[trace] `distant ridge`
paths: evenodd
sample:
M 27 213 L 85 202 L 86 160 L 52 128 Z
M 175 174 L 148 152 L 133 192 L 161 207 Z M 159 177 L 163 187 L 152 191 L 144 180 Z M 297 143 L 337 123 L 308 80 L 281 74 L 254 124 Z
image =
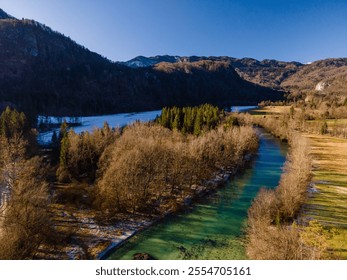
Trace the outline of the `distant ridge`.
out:
M 181 62 L 195 62 L 203 60 L 222 61 L 230 62 L 240 76 L 249 81 L 260 85 L 276 89 L 280 89 L 281 82 L 285 80 L 285 78 L 296 72 L 303 64 L 299 62 L 285 62 L 267 59 L 261 61 L 251 58 L 244 58 L 240 59 L 226 56 L 211 56 L 207 57 L 203 56 L 175 56 L 165 55 L 163 56 L 159 56 L 149 57 L 139 56 L 126 62 L 122 62 L 122 64 L 133 68 L 152 67 L 162 62 L 168 62 L 172 63 Z
M 180 57 L 179 56 L 159 55 L 158 56 L 150 57 L 138 56 L 133 59 L 126 62 L 121 62 L 121 64 L 123 64 L 129 67 L 135 68 L 148 67 L 154 66 L 154 65 L 159 63 L 164 62 L 174 63 L 179 61 L 180 59 Z
M 168 106 L 192 106 L 204 103 L 209 103 L 223 107 L 234 105 L 254 105 L 263 100 L 283 100 L 283 92 L 274 90 L 245 81 L 235 70 L 230 62 L 219 59 L 192 57 L 187 59 L 176 56 L 157 56 L 149 58 L 141 57 L 134 61 L 133 67 L 129 67 L 121 63 L 114 63 L 78 44 L 71 39 L 41 23 L 34 20 L 24 19 L 19 20 L 11 17 L 1 10 L 0 29 L 0 108 L 8 104 L 18 108 L 33 116 L 37 114 L 62 115 L 90 115 L 153 110 Z M 149 65 L 149 67 L 138 67 Z

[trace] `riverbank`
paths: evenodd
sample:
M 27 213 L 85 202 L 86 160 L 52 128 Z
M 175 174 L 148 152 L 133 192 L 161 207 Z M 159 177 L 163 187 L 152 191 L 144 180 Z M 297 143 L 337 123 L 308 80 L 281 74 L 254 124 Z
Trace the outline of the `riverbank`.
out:
M 98 256 L 91 247 L 96 247 L 93 229 L 100 231 L 99 225 L 110 226 L 118 222 L 125 222 L 138 214 L 141 216 L 140 227 L 145 224 L 142 219 L 161 218 L 190 205 L 196 197 L 201 197 L 217 187 L 220 181 L 225 181 L 232 174 L 236 173 L 249 159 L 249 154 L 255 153 L 258 145 L 257 138 L 251 126 L 240 126 L 229 123 L 222 123 L 226 115 L 210 105 L 204 105 L 197 108 L 183 109 L 179 113 L 195 112 L 193 120 L 189 126 L 187 119 L 186 128 L 191 130 L 193 125 L 195 135 L 180 133 L 181 126 L 166 128 L 156 123 L 135 123 L 120 131 L 113 131 L 106 125 L 101 129 L 80 135 L 73 132 L 62 132 L 63 137 L 59 158 L 59 167 L 52 165 L 50 192 L 54 193 L 53 201 L 58 203 L 52 205 L 54 236 L 61 237 L 61 242 L 71 249 L 65 254 L 79 258 L 94 258 Z M 109 248 L 115 246 L 133 234 L 132 230 L 123 234 L 115 240 L 105 237 L 97 241 L 97 247 Z M 207 119 L 197 118 L 205 113 L 210 115 Z M 130 213 L 120 220 L 118 217 L 120 213 Z
M 58 260 L 87 259 L 103 259 L 113 251 L 122 245 L 131 238 L 142 231 L 147 229 L 172 215 L 189 210 L 194 203 L 200 199 L 206 197 L 225 185 L 226 181 L 237 173 L 221 172 L 212 179 L 206 182 L 205 186 L 194 186 L 196 193 L 194 197 L 186 197 L 180 201 L 181 205 L 176 212 L 170 211 L 161 216 L 141 214 L 139 213 L 115 214 L 111 220 L 100 213 L 100 212 L 71 205 L 56 203 L 52 204 L 50 209 L 56 229 L 60 232 L 63 237 L 63 242 L 56 244 L 42 245 L 35 257 L 37 259 L 54 259 Z M 68 191 L 69 186 L 57 185 L 55 192 L 64 192 Z M 247 155 L 246 159 L 249 163 L 252 157 Z
M 347 259 L 347 188 L 347 176 L 346 172 L 347 168 L 347 140 L 343 138 L 320 133 L 313 133 L 313 131 L 321 132 L 320 126 L 314 130 L 312 124 L 319 121 L 304 120 L 302 117 L 292 123 L 292 129 L 294 129 L 307 139 L 309 144 L 309 153 L 312 158 L 313 164 L 311 182 L 307 190 L 308 197 L 303 205 L 300 217 L 305 223 L 314 220 L 322 224 L 330 234 L 327 245 L 329 254 L 338 259 Z M 271 119 L 274 121 L 284 115 L 290 116 L 291 110 L 289 106 L 267 106 L 251 112 L 253 116 L 262 120 L 266 120 L 270 123 Z M 338 124 L 343 123 L 343 120 L 330 120 L 328 123 Z M 294 114 L 302 114 L 301 109 L 294 107 Z M 329 133 L 334 132 L 334 128 L 328 125 Z M 276 131 L 281 138 L 283 134 L 282 130 Z
M 196 193 L 194 197 L 190 196 L 184 198 L 181 202 L 181 206 L 175 212 L 171 211 L 166 213 L 163 215 L 150 218 L 148 222 L 145 224 L 138 223 L 139 227 L 135 227 L 131 232 L 130 230 L 125 238 L 113 240 L 111 242 L 108 246 L 98 253 L 96 257 L 98 259 L 105 259 L 111 255 L 116 249 L 120 247 L 130 239 L 141 232 L 150 228 L 150 227 L 167 219 L 170 217 L 174 217 L 180 213 L 183 213 L 191 210 L 191 207 L 194 207 L 194 204 L 200 199 L 205 198 L 209 195 L 213 194 L 218 188 L 224 187 L 226 183 L 231 177 L 235 175 L 230 173 L 220 173 L 214 177 L 216 178 L 210 180 L 203 186 L 195 186 Z M 249 156 L 248 162 L 251 158 Z
M 111 254 L 107 259 L 131 260 L 136 253 L 147 253 L 156 259 L 165 260 L 174 260 L 187 259 L 191 260 L 236 259 L 245 259 L 243 232 L 247 216 L 248 209 L 253 199 L 261 188 L 265 185 L 273 189 L 278 183 L 287 151 L 287 145 L 261 130 L 259 149 L 255 158 L 247 168 L 241 173 L 229 180 L 226 185 L 210 195 L 198 201 L 189 213 L 179 213 L 169 219 L 165 219 L 131 238 Z

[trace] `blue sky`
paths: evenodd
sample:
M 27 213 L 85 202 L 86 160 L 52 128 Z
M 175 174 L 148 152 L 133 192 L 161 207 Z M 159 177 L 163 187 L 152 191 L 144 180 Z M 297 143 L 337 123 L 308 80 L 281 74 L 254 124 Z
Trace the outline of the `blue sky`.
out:
M 224 55 L 241 58 L 248 57 L 259 59 L 269 58 L 278 60 L 307 62 L 330 57 L 347 57 L 347 0 L 208 0 L 68 0 L 0 0 L 0 7 L 8 13 L 18 18 L 28 18 L 37 20 L 66 35 L 93 51 L 97 52 L 115 61 L 128 60 L 138 55 L 150 56 L 159 54 L 184 55 Z

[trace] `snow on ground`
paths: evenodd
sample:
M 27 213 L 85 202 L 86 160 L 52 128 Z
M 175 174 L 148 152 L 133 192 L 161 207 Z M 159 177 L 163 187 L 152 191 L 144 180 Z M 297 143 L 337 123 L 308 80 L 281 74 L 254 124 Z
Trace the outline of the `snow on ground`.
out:
M 231 109 L 232 112 L 242 112 L 257 108 L 259 106 L 232 106 Z
M 144 229 L 151 225 L 157 218 L 148 216 L 141 214 L 114 214 L 114 222 L 100 223 L 96 217 L 96 212 L 91 210 L 75 209 L 65 210 L 63 205 L 57 204 L 52 209 L 53 219 L 57 230 L 63 238 L 64 242 L 52 246 L 51 244 L 43 244 L 36 255 L 36 259 L 58 259 L 62 260 L 67 259 L 99 259 L 103 257 L 112 249 L 118 246 L 131 237 L 139 231 Z
M 69 123 L 78 121 L 83 125 L 73 127 L 73 129 L 76 133 L 80 133 L 84 131 L 88 131 L 90 132 L 95 128 L 102 128 L 105 121 L 112 127 L 121 127 L 132 123 L 136 121 L 140 121 L 145 122 L 153 120 L 159 115 L 161 114 L 161 110 L 157 110 L 155 111 L 151 111 L 135 113 L 128 113 L 108 115 L 95 116 L 81 117 L 62 117 L 42 116 L 38 116 L 38 125 L 42 122 L 47 122 L 53 124 L 59 124 L 65 119 Z M 59 127 L 45 132 L 39 133 L 38 138 L 38 142 L 41 144 L 49 144 L 51 141 L 54 130 L 58 135 L 59 131 Z
M 79 122 L 82 124 L 80 126 L 76 126 L 73 128 L 76 133 L 80 133 L 84 131 L 88 131 L 90 132 L 95 128 L 102 128 L 105 121 L 112 127 L 121 127 L 132 123 L 136 121 L 148 122 L 154 119 L 161 114 L 161 110 L 155 110 L 157 111 L 152 111 L 132 113 L 127 113 L 107 115 L 96 116 L 80 117 L 64 117 L 42 116 L 38 116 L 38 124 L 43 123 L 59 124 L 65 119 L 69 123 L 74 123 Z M 38 138 L 38 142 L 41 144 L 50 144 L 52 137 L 53 133 L 55 130 L 58 136 L 59 131 L 59 127 L 51 130 L 39 133 Z M 231 109 L 232 112 L 241 112 L 256 108 L 258 106 L 232 106 Z

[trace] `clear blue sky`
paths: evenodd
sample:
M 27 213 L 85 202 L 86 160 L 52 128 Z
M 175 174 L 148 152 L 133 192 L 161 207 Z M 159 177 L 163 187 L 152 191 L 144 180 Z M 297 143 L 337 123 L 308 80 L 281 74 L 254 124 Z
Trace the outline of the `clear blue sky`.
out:
M 0 8 L 18 18 L 28 18 L 37 20 L 66 35 L 93 51 L 97 52 L 115 61 L 128 60 L 138 55 L 150 56 L 159 54 L 182 55 L 224 55 L 241 58 L 248 57 L 259 59 L 271 58 L 281 60 L 307 62 L 330 57 L 347 57 L 347 0 L 203 0 L 12 0 L 0 0 Z

